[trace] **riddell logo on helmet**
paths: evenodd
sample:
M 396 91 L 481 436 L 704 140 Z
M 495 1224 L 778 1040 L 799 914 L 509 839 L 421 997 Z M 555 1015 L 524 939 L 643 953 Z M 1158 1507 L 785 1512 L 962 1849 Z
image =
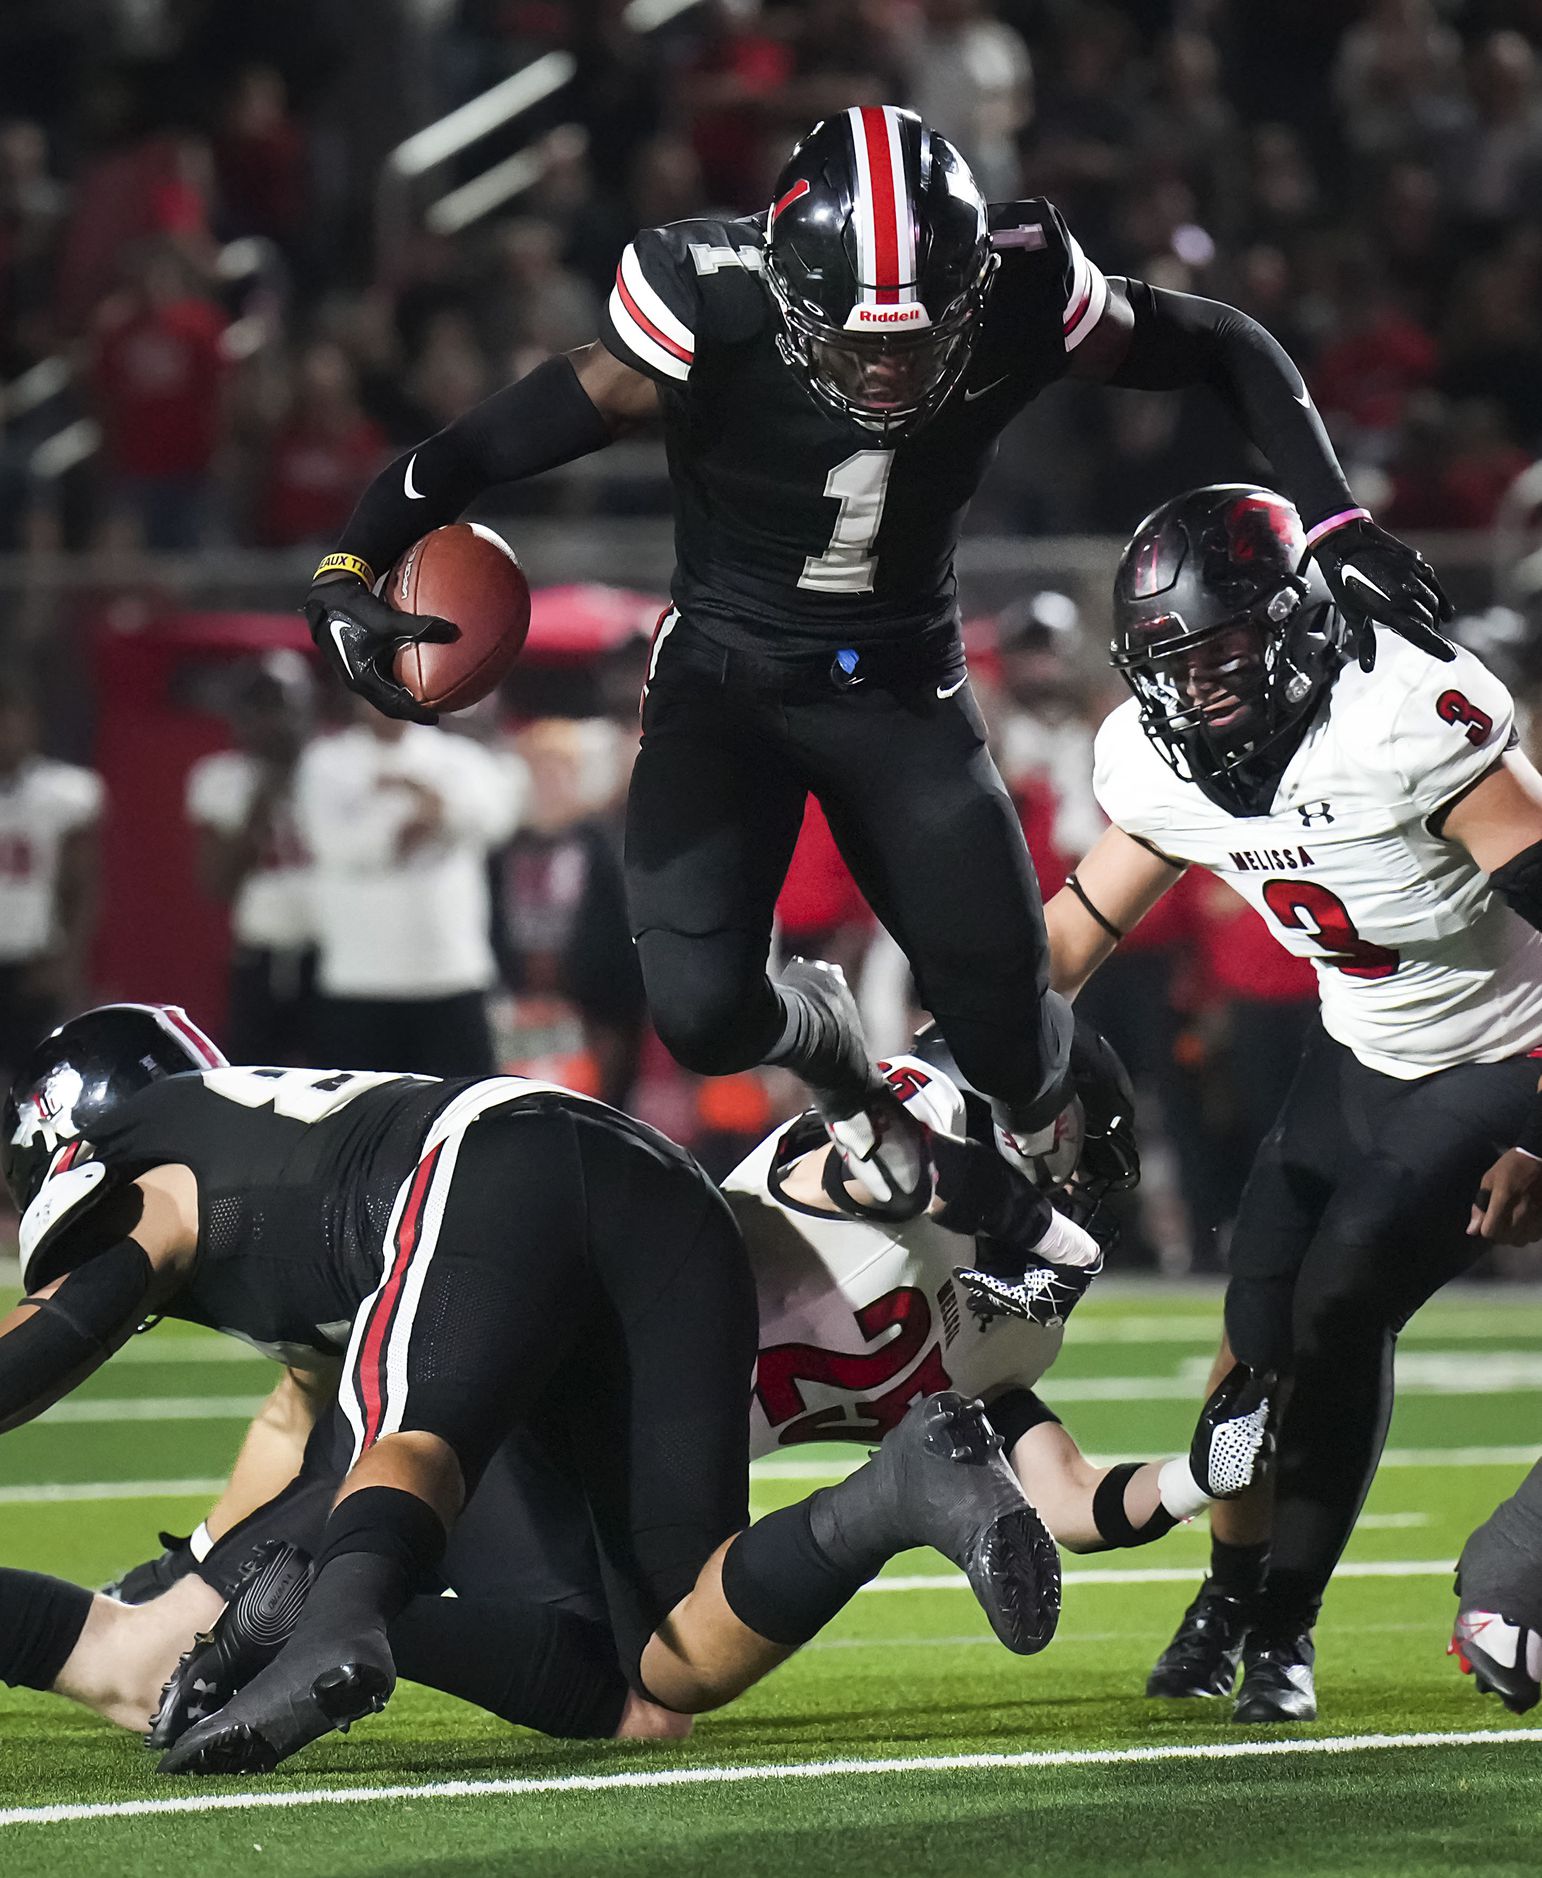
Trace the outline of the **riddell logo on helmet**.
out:
M 875 326 L 895 326 L 922 327 L 930 325 L 929 315 L 923 305 L 916 303 L 907 305 L 882 307 L 863 304 L 854 307 L 845 324 L 847 330 L 863 329 Z

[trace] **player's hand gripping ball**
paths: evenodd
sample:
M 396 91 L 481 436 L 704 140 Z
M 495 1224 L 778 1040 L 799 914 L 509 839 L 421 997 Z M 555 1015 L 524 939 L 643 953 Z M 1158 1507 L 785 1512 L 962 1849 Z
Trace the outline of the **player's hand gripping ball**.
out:
M 508 674 L 523 648 L 529 629 L 531 591 L 514 551 L 492 530 L 478 523 L 457 523 L 437 528 L 412 545 L 391 569 L 382 588 L 383 599 L 400 613 L 442 619 L 457 629 L 452 640 L 411 639 L 395 652 L 394 676 L 422 708 L 435 712 L 460 710 L 490 695 Z

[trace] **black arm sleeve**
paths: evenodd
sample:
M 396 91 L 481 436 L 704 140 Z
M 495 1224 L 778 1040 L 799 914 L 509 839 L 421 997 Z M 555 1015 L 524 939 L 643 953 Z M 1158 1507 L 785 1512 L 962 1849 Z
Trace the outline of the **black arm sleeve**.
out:
M 1296 506 L 1306 528 L 1355 505 L 1327 433 L 1308 396 L 1304 381 L 1286 352 L 1262 326 L 1236 308 L 1130 280 L 1126 290 L 1135 317 L 1125 357 L 1108 382 L 1128 388 L 1164 390 L 1206 383 L 1222 398 L 1246 434 L 1268 459 L 1281 489 Z
M 20 1322 L 0 1340 L 0 1431 L 26 1421 L 66 1393 L 82 1369 L 95 1367 L 112 1352 L 137 1320 L 152 1284 L 152 1268 L 143 1248 L 127 1238 L 72 1270 L 52 1295 L 34 1305 L 30 1319 Z
M 1542 842 L 1537 842 L 1522 850 L 1489 875 L 1490 884 L 1505 900 L 1511 910 L 1536 928 L 1542 931 Z
M 500 390 L 382 471 L 366 489 L 340 537 L 336 551 L 363 561 L 377 577 L 413 542 L 433 528 L 455 520 L 473 499 L 491 487 L 531 477 L 603 448 L 612 438 L 606 422 L 582 386 L 569 357 L 550 358 L 525 377 Z

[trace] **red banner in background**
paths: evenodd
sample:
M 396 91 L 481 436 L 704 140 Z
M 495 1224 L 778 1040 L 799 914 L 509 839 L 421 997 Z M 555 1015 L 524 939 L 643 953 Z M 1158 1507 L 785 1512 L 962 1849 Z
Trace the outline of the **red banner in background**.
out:
M 96 978 L 104 997 L 180 1002 L 218 1041 L 225 1014 L 229 938 L 226 910 L 202 892 L 196 877 L 194 832 L 186 818 L 184 797 L 188 772 L 195 760 L 232 742 L 226 709 L 238 667 L 277 649 L 313 650 L 303 619 L 296 613 L 190 613 L 138 616 L 127 626 L 116 609 L 103 617 L 93 635 L 98 722 L 95 759 L 106 785 L 107 807 L 103 863 L 103 914 L 97 947 Z

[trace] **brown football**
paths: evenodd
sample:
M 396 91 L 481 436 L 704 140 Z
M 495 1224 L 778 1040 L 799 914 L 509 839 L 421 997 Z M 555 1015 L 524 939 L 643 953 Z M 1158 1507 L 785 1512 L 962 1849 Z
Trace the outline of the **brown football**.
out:
M 425 708 L 450 713 L 478 702 L 496 689 L 516 661 L 527 637 L 530 615 L 530 588 L 515 554 L 496 532 L 478 523 L 455 523 L 435 529 L 410 546 L 388 573 L 381 595 L 400 612 L 441 617 L 458 628 L 458 638 L 448 643 L 419 642 L 405 647 L 395 657 L 395 676 Z

